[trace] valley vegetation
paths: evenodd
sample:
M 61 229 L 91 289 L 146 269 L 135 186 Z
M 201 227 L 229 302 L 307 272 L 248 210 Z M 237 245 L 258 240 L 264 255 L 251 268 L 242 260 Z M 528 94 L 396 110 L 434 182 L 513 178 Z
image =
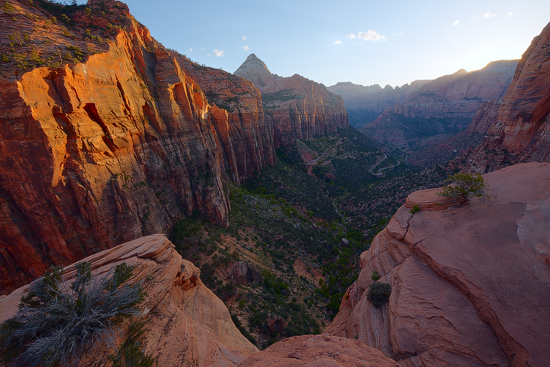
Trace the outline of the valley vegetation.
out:
M 398 150 L 387 151 L 351 127 L 329 135 L 295 143 L 277 150 L 278 164 L 266 168 L 241 186 L 226 184 L 231 196 L 231 208 L 228 228 L 202 219 L 199 212 L 177 223 L 171 233 L 170 238 L 180 253 L 201 269 L 201 279 L 229 308 L 235 323 L 246 337 L 261 349 L 286 337 L 320 333 L 336 314 L 347 288 L 356 280 L 359 271 L 358 260 L 361 253 L 369 248 L 370 242 L 379 231 L 383 229 L 397 208 L 402 205 L 407 195 L 415 190 L 442 186 L 451 170 L 443 165 L 423 170 L 403 163 L 404 158 Z

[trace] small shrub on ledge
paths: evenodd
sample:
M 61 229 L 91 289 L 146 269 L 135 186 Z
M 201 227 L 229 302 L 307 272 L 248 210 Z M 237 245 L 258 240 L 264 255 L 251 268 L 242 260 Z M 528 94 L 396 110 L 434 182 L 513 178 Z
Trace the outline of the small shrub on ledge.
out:
M 441 191 L 437 192 L 437 195 L 446 197 L 452 199 L 458 203 L 467 203 L 471 197 L 476 197 L 489 196 L 486 192 L 487 186 L 483 178 L 480 174 L 461 173 L 457 173 L 448 177 L 448 180 L 452 182 L 452 185 L 447 185 L 442 187 Z
M 375 307 L 378 308 L 380 307 L 388 301 L 392 290 L 391 285 L 387 283 L 383 283 L 375 281 L 369 288 L 367 295 L 367 299 L 372 302 Z

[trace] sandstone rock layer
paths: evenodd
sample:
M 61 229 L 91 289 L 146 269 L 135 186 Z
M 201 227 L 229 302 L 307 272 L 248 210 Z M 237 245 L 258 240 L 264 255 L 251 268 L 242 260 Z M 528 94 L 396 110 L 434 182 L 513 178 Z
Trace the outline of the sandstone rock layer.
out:
M 262 100 L 266 121 L 273 127 L 273 135 L 276 146 L 292 144 L 296 138 L 306 140 L 314 136 L 324 135 L 349 126 L 348 116 L 342 98 L 328 91 L 326 87 L 298 75 L 286 78 L 271 74 L 264 63 L 252 53 L 234 74 L 250 81 L 257 87 L 262 94 Z
M 200 280 L 200 270 L 191 263 L 185 260 L 176 252 L 172 243 L 163 235 L 154 235 L 138 239 L 88 257 L 84 261 L 90 261 L 93 275 L 100 276 L 113 271 L 114 267 L 122 262 L 136 266 L 129 284 L 140 282 L 147 294 L 145 301 L 140 306 L 142 314 L 139 318 L 145 321 L 148 331 L 145 335 L 145 353 L 152 353 L 156 366 L 234 366 L 258 351 L 247 339 L 243 337 L 233 323 L 226 307 Z M 1 322 L 14 315 L 20 298 L 28 290 L 29 285 L 16 290 L 1 300 Z M 98 345 L 82 358 L 79 366 L 100 366 L 107 362 L 107 356 L 114 351 L 103 345 Z M 65 268 L 65 279 L 70 282 L 75 276 L 74 264 Z M 121 342 L 123 335 L 116 341 Z
M 550 163 L 527 163 L 509 167 L 483 176 L 490 186 L 490 197 L 475 199 L 468 205 L 436 211 L 421 211 L 412 215 L 406 207 L 400 208 L 385 229 L 377 235 L 368 251 L 362 253 L 360 264 L 362 268 L 359 278 L 348 290 L 342 302 L 339 314 L 325 332 L 335 335 L 358 339 L 378 349 L 404 366 L 546 366 L 550 358 L 550 307 L 550 278 L 548 225 L 550 221 Z M 382 277 L 380 281 L 390 283 L 393 289 L 389 302 L 380 308 L 376 308 L 366 298 L 368 287 L 372 284 L 371 273 L 376 270 Z
M 176 221 L 199 209 L 213 220 L 224 222 L 229 208 L 228 198 L 223 188 L 222 176 L 237 183 L 275 161 L 272 132 L 264 120 L 259 92 L 249 83 L 230 74 L 202 67 L 197 68 L 187 60 L 168 51 L 151 37 L 148 30 L 128 15 L 126 6 L 116 1 L 108 1 L 104 8 L 112 21 L 122 19 L 110 37 L 81 62 L 64 63 L 61 67 L 39 67 L 25 72 L 18 69 L 0 73 L 0 98 L 0 290 L 5 294 L 39 276 L 52 264 L 68 264 L 97 252 L 151 233 L 167 232 Z M 59 36 L 55 28 L 49 33 L 36 26 L 49 20 L 47 11 L 34 4 L 18 1 L 18 12 L 29 12 L 32 16 L 18 16 L 18 26 L 29 31 L 29 43 L 38 47 L 58 47 L 49 38 Z M 69 14 L 75 24 L 69 41 L 61 34 L 58 42 L 89 42 L 90 23 L 98 25 L 101 11 L 91 21 L 83 10 Z M 219 94 L 247 111 L 227 111 L 209 102 L 199 82 L 208 90 L 220 88 Z M 3 13 L 0 17 L 0 30 L 12 32 L 11 18 Z M 1 48 L 9 47 L 2 39 Z M 231 96 L 230 89 L 239 93 Z
M 305 366 L 312 367 L 316 366 L 321 367 L 349 367 L 353 366 L 372 367 L 399 367 L 399 364 L 386 357 L 380 352 L 374 348 L 367 346 L 361 341 L 325 335 L 321 336 L 305 335 L 285 339 L 273 345 L 261 352 L 247 359 L 240 364 L 239 367 L 292 367 Z

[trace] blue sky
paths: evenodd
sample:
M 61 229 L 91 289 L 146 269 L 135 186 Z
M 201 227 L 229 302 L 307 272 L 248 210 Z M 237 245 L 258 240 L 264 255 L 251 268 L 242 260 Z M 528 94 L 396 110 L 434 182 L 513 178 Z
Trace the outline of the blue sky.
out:
M 546 0 L 407 1 L 403 0 L 368 1 L 280 0 L 276 2 L 257 0 L 211 1 L 139 0 L 126 0 L 135 18 L 149 28 L 153 36 L 165 46 L 176 50 L 201 64 L 234 72 L 250 53 L 254 53 L 266 63 L 271 72 L 286 77 L 296 73 L 329 86 L 341 81 L 350 81 L 357 84 L 402 85 L 418 79 L 432 79 L 464 68 L 469 71 L 478 69 L 495 60 L 520 58 L 531 42 L 550 20 L 550 1 Z

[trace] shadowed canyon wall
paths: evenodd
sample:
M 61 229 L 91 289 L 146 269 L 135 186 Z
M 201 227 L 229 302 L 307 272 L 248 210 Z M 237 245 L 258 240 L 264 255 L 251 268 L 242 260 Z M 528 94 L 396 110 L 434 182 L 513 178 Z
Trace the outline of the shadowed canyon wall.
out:
M 516 69 L 513 80 L 496 115 L 483 116 L 491 122 L 491 126 L 481 145 L 465 156 L 459 164 L 465 166 L 472 172 L 488 172 L 512 164 L 531 161 L 546 162 L 550 161 L 550 50 L 550 22 L 543 30 L 540 35 L 534 38 L 530 46 L 524 54 Z

